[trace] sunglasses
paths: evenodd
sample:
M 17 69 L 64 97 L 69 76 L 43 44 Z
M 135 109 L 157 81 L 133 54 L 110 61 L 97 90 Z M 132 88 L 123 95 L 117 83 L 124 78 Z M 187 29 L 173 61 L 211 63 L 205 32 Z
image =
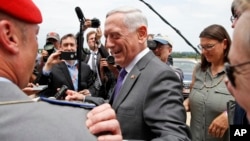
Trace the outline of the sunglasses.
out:
M 234 72 L 235 73 L 236 72 L 237 73 L 241 73 L 239 72 L 234 68 L 245 66 L 244 65 L 250 64 L 250 61 L 246 62 L 240 64 L 234 65 L 230 65 L 229 63 L 225 63 L 225 66 L 224 64 L 226 74 L 229 80 L 234 87 L 236 87 L 235 80 Z

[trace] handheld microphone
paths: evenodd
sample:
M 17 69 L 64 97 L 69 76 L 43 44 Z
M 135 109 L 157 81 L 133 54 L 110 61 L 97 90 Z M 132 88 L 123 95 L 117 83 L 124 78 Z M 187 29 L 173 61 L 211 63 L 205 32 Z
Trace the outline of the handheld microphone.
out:
M 54 97 L 59 100 L 64 98 L 66 95 L 65 91 L 66 92 L 68 88 L 66 85 L 62 85 L 62 86 L 58 92 L 56 93 Z
M 80 7 L 76 7 L 75 10 L 79 20 L 81 22 L 85 20 L 85 18 Z

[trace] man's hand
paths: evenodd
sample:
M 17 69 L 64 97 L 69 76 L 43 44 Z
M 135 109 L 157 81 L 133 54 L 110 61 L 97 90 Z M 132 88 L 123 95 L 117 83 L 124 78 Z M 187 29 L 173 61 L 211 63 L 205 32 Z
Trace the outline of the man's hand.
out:
M 86 98 L 85 97 L 84 95 L 72 90 L 68 90 L 66 91 L 67 97 L 66 95 L 65 100 L 70 101 L 82 101 Z
M 89 90 L 88 89 L 84 89 L 84 90 L 78 92 L 81 94 L 85 96 L 91 96 L 91 94 Z
M 111 108 L 110 104 L 105 103 L 91 110 L 87 115 L 87 119 L 86 124 L 89 129 L 91 133 L 97 135 L 98 139 L 98 141 L 122 141 L 122 136 L 120 126 L 115 114 L 114 110 Z
M 61 51 L 58 50 L 54 53 L 53 53 L 49 56 L 47 61 L 46 62 L 44 66 L 44 70 L 46 71 L 50 71 L 52 67 L 56 64 L 61 62 L 63 60 L 60 60 L 60 57 Z
M 99 41 L 100 41 L 100 40 L 102 36 L 102 32 L 100 27 L 99 26 L 96 30 L 96 40 Z
M 90 27 L 91 27 L 91 20 L 90 19 L 86 19 L 83 26 L 83 31 L 84 31 Z
M 39 86 L 38 85 L 37 83 L 36 85 L 32 83 L 28 83 L 27 87 L 23 88 L 22 91 L 28 95 L 28 96 L 33 94 L 37 94 L 39 91 L 33 89 L 33 87 Z
M 48 55 L 48 51 L 47 51 L 43 49 L 41 55 L 43 57 L 47 57 Z

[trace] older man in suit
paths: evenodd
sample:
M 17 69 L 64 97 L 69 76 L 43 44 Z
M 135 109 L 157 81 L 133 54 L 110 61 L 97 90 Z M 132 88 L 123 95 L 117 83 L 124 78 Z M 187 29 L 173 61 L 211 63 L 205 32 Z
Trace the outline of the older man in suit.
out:
M 128 7 L 122 7 L 109 12 L 106 17 L 104 34 L 106 38 L 106 47 L 110 49 L 111 53 L 115 58 L 115 62 L 122 67 L 115 89 L 110 101 L 117 115 L 118 121 L 120 122 L 123 136 L 126 139 L 151 140 L 178 141 L 182 140 L 187 141 L 191 140 L 190 130 L 186 124 L 186 113 L 183 104 L 182 105 L 183 100 L 181 92 L 181 84 L 176 74 L 170 67 L 159 60 L 147 47 L 147 20 L 140 10 Z M 66 99 L 83 99 L 83 96 L 77 95 L 68 95 Z M 85 96 L 85 101 L 91 101 L 102 102 L 91 97 Z M 121 78 L 123 74 L 123 81 Z

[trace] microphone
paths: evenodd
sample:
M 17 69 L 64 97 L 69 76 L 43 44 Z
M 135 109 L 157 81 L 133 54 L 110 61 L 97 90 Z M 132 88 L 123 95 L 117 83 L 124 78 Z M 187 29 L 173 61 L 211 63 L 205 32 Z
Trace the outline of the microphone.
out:
M 67 91 L 68 87 L 66 85 L 62 85 L 62 86 L 58 92 L 56 93 L 54 97 L 59 100 L 65 98 L 66 97 L 66 93 L 65 92 Z
M 81 22 L 85 20 L 85 18 L 80 7 L 76 7 L 75 10 L 79 20 Z

